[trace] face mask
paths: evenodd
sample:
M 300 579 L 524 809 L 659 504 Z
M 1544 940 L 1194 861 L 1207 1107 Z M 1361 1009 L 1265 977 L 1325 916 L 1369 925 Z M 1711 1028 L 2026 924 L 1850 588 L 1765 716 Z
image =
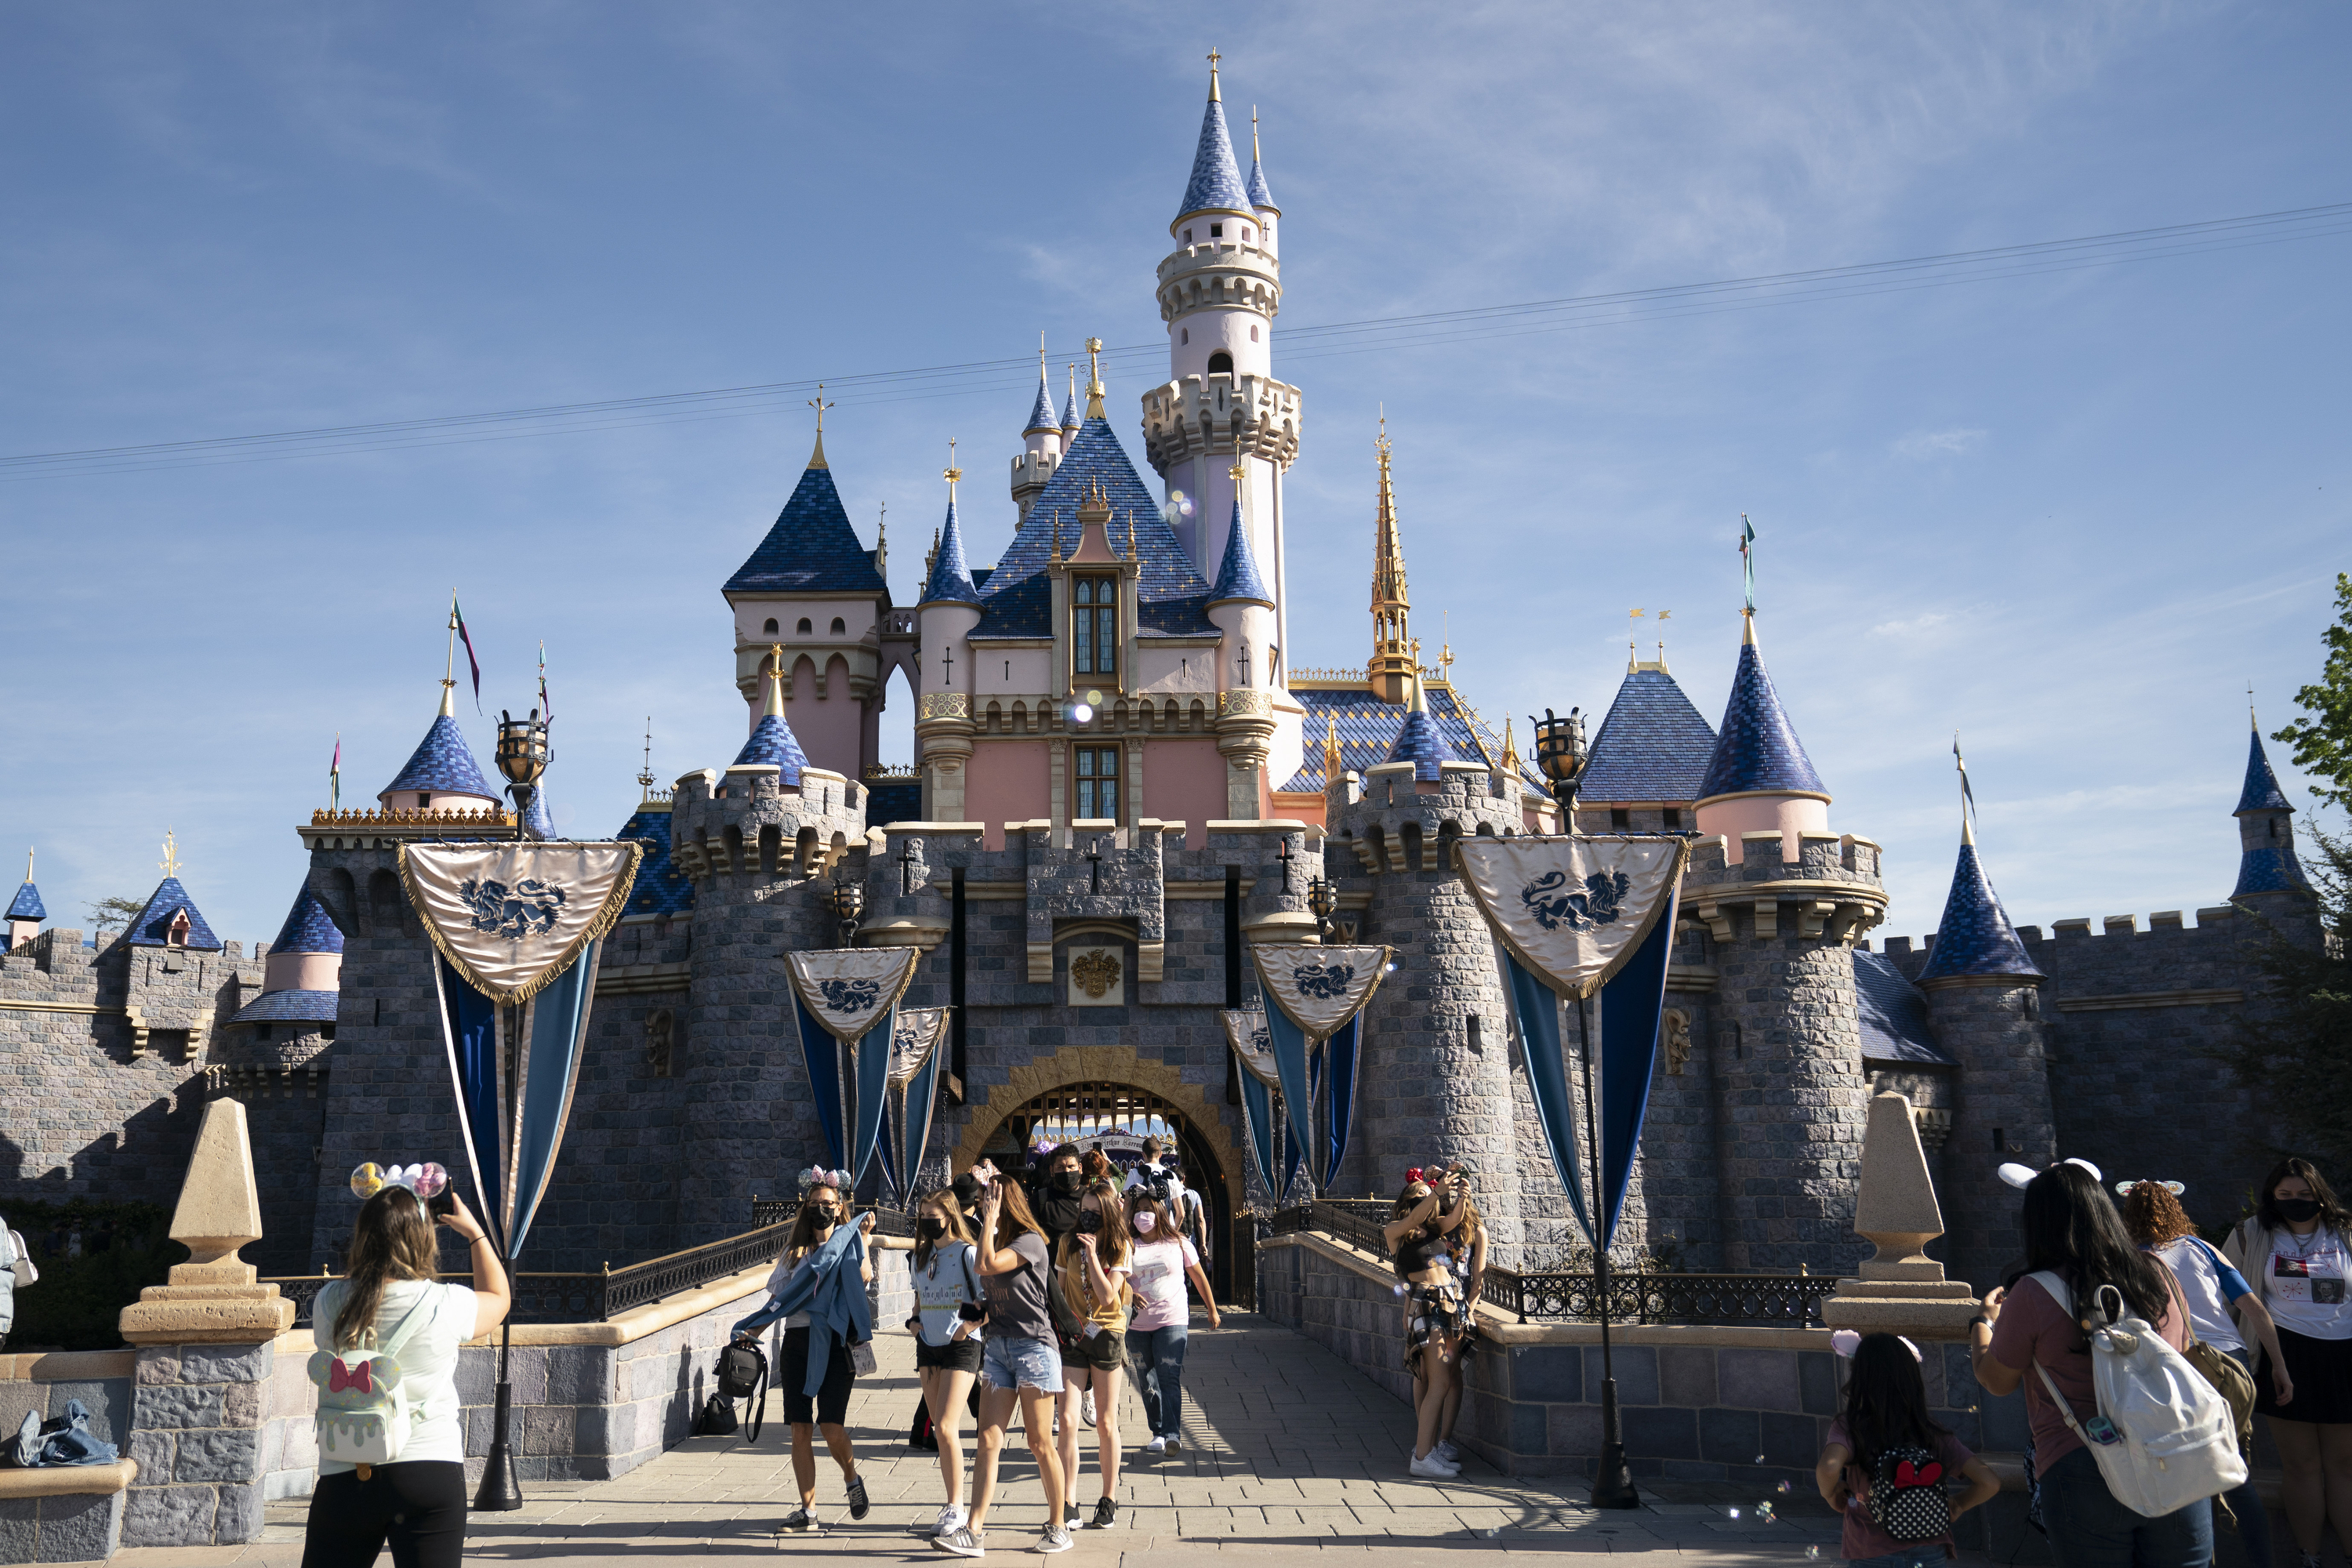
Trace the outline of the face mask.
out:
M 944 1236 L 947 1227 L 944 1220 L 937 1217 L 925 1217 L 919 1223 L 920 1234 L 927 1239 L 936 1240 Z
M 839 1210 L 829 1207 L 821 1207 L 814 1210 L 814 1224 L 820 1227 L 830 1227 L 837 1223 L 839 1216 Z
M 2317 1218 L 2321 1212 L 2321 1205 L 2316 1199 L 2306 1198 L 2275 1199 L 2275 1205 L 2282 1216 L 2291 1222 L 2300 1223 Z
M 1066 1194 L 1079 1192 L 1083 1180 L 1082 1173 L 1077 1172 L 1061 1172 L 1054 1175 L 1053 1184 L 1056 1191 Z
M 1133 1216 L 1134 1228 L 1140 1234 L 1149 1234 L 1153 1230 L 1155 1224 L 1155 1216 L 1148 1211 L 1139 1213 Z

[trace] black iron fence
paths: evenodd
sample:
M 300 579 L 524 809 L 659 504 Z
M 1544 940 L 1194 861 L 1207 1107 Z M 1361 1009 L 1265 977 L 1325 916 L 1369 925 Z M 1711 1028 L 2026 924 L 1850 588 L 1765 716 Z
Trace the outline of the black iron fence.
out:
M 752 1204 L 752 1220 L 755 1227 L 789 1225 L 797 1214 L 800 1203 L 795 1199 L 754 1197 Z M 916 1234 L 913 1216 L 881 1205 L 875 1205 L 869 1209 L 857 1211 L 857 1217 L 862 1220 L 866 1213 L 874 1215 L 876 1234 L 899 1238 L 912 1238 Z
M 1621 1272 L 1612 1269 L 1609 1301 L 1611 1320 L 1619 1323 L 1822 1327 L 1821 1302 L 1839 1283 L 1833 1276 Z M 1522 1273 L 1489 1266 L 1483 1289 L 1486 1302 L 1523 1321 L 1599 1321 L 1600 1303 L 1592 1272 Z M 1385 1200 L 1325 1200 L 1276 1212 L 1266 1223 L 1267 1235 L 1318 1232 L 1384 1259 L 1389 1256 L 1382 1232 L 1392 1208 Z

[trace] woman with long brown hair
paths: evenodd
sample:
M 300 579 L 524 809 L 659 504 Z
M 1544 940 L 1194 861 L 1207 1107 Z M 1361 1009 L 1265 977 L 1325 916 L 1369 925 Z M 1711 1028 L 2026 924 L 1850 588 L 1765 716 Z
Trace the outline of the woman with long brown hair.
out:
M 830 1353 L 818 1393 L 813 1397 L 805 1392 L 812 1341 L 809 1312 L 786 1315 L 774 1384 L 784 1391 L 793 1471 L 801 1505 L 780 1524 L 782 1531 L 800 1532 L 821 1529 L 816 1513 L 816 1464 L 813 1437 L 821 1429 L 829 1452 L 844 1474 L 851 1518 L 864 1519 L 871 1508 L 845 1423 L 856 1375 L 849 1346 L 837 1337 L 830 1340 Z M 772 1298 L 848 1217 L 848 1206 L 833 1175 L 822 1175 L 808 1186 L 770 1281 Z M 860 1258 L 860 1282 L 870 1286 L 873 1276 L 870 1258 Z M 857 1222 L 871 1241 L 872 1215 Z
M 1452 1263 L 1453 1237 L 1469 1216 L 1460 1199 L 1442 1191 L 1415 1168 L 1398 1195 L 1383 1236 L 1406 1293 L 1405 1365 L 1421 1383 L 1415 1409 L 1416 1431 L 1410 1473 L 1422 1479 L 1448 1479 L 1459 1474 L 1459 1468 L 1436 1451 L 1446 1401 L 1458 1376 L 1457 1352 L 1471 1321 Z
M 1461 1289 L 1463 1328 L 1458 1341 L 1456 1371 L 1439 1406 L 1438 1436 L 1432 1450 L 1447 1463 L 1459 1467 L 1461 1455 L 1453 1439 L 1462 1404 L 1465 1381 L 1458 1363 L 1470 1358 L 1476 1350 L 1475 1309 L 1483 1294 L 1489 1238 L 1472 1193 L 1468 1165 L 1457 1160 L 1445 1168 L 1444 1189 L 1447 1198 L 1458 1205 L 1462 1218 L 1447 1237 L 1446 1261 Z M 1415 1406 L 1429 1394 L 1426 1380 L 1416 1378 Z
M 1118 1411 L 1130 1295 L 1128 1285 L 1133 1246 L 1116 1180 L 1103 1175 L 1087 1184 L 1074 1230 L 1060 1240 L 1055 1256 L 1055 1313 L 1066 1377 L 1060 1397 L 1060 1452 L 1066 1487 L 1076 1491 L 1079 1464 L 1077 1404 L 1081 1390 L 1093 1393 L 1102 1490 L 1087 1527 L 1107 1530 L 1116 1523 L 1117 1502 L 1114 1495 L 1120 1455 Z M 1074 1496 L 1066 1500 L 1066 1518 L 1075 1521 L 1079 1502 Z
M 1062 1464 L 1052 1436 L 1052 1401 L 1064 1384 L 1048 1301 L 1050 1258 L 1045 1240 L 1018 1182 L 1000 1177 L 990 1183 L 982 1203 L 978 1265 L 989 1300 L 983 1342 L 981 1411 L 969 1517 L 962 1526 L 931 1541 L 935 1550 L 974 1558 L 985 1554 L 985 1522 L 993 1500 L 1005 1426 L 1018 1403 L 1030 1452 L 1035 1460 L 1048 1510 L 1046 1528 L 1034 1550 L 1046 1553 L 1068 1551 L 1074 1542 L 1062 1521 Z
M 437 1221 L 468 1242 L 474 1286 L 438 1283 L 435 1225 L 415 1191 L 388 1184 L 362 1203 L 347 1255 L 347 1275 L 321 1289 L 312 1306 L 314 1342 L 329 1356 L 386 1346 L 397 1350 L 397 1384 L 408 1403 L 410 1421 L 395 1461 L 367 1467 L 321 1455 L 307 1521 L 302 1568 L 370 1568 L 387 1543 L 398 1568 L 457 1568 L 462 1562 L 467 1512 L 464 1420 L 455 1381 L 461 1346 L 503 1322 L 512 1304 L 509 1281 L 482 1227 L 450 1190 L 451 1211 Z
M 982 1359 L 982 1324 L 985 1318 L 985 1292 L 978 1273 L 976 1250 L 952 1188 L 938 1188 L 919 1198 L 911 1275 L 916 1311 L 908 1325 L 916 1337 L 916 1367 L 937 1444 L 946 1499 L 934 1525 L 917 1527 L 928 1539 L 950 1534 L 964 1523 L 962 1462 L 959 1427 Z

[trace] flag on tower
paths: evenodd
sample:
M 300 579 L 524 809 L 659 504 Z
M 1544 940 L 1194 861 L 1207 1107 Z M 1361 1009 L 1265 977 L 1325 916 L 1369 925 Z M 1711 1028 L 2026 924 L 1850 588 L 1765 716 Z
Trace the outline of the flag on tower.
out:
M 449 626 L 467 647 L 474 693 L 477 699 L 478 711 L 480 711 L 479 676 L 478 661 L 458 604 L 457 594 L 453 591 Z
M 1754 571 L 1751 546 L 1757 535 L 1747 514 L 1742 513 L 1743 530 L 1739 544 L 1739 550 L 1742 557 L 1746 611 L 1752 615 L 1755 608 L 1754 587 Z
M 1964 814 L 1972 819 L 1975 810 L 1972 793 L 1956 731 L 1953 745 L 1953 751 L 1963 793 Z
M 542 638 L 539 644 L 539 691 L 541 711 L 546 721 L 551 724 L 552 714 L 551 700 L 549 697 L 545 671 L 546 667 L 544 643 Z
M 331 765 L 330 780 L 331 785 L 331 809 L 339 809 L 340 800 L 340 732 L 336 736 Z

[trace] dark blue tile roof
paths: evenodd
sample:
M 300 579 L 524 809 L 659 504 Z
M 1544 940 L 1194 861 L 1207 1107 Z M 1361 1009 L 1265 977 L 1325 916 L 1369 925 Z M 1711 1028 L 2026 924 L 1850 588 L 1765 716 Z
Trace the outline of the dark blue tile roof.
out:
M 224 944 L 216 938 L 176 877 L 166 877 L 158 886 L 139 916 L 131 922 L 126 940 L 133 946 L 166 946 L 173 914 L 184 909 L 190 922 L 185 947 L 219 952 Z
M 548 794 L 542 784 L 533 794 L 523 821 L 523 827 L 530 837 L 541 840 L 554 839 L 557 836 L 548 801 Z
M 887 594 L 887 586 L 851 526 L 828 468 L 812 467 L 804 471 L 792 496 L 763 540 L 724 586 L 726 592 Z
M 1948 901 L 1919 979 L 1979 975 L 2037 976 L 2042 973 L 2028 955 L 1984 874 L 1975 844 L 1961 844 Z
M 39 921 L 47 918 L 36 885 L 29 880 L 21 885 L 4 919 Z
M 1060 427 L 1055 415 L 1042 365 L 1040 384 L 1026 424 L 1022 433 L 1024 437 L 1034 432 L 1056 430 Z
M 1852 954 L 1860 1018 L 1863 1058 L 1866 1061 L 1909 1062 L 1949 1066 L 1958 1065 L 1933 1039 L 1926 997 L 1884 954 L 1856 950 Z
M 2308 885 L 2290 837 L 2242 852 L 2241 871 L 2231 899 L 2254 894 L 2307 889 Z
M 1591 759 L 1579 787 L 1580 800 L 1594 804 L 1652 802 L 1688 805 L 1698 799 L 1717 737 L 1668 672 L 1639 668 L 1628 674 L 1591 742 Z
M 1248 212 L 1251 205 L 1233 149 L 1222 102 L 1213 96 L 1207 102 L 1191 175 L 1182 198 L 1177 219 L 1209 208 Z
M 628 904 L 629 915 L 674 915 L 690 911 L 694 906 L 694 883 L 675 865 L 671 854 L 671 815 L 668 811 L 639 808 L 615 835 L 616 839 L 642 841 L 646 847 Z
M 1272 196 L 1263 174 L 1262 160 L 1255 155 L 1246 187 L 1248 199 L 1252 207 L 1279 210 Z
M 1059 426 L 1064 430 L 1074 432 L 1082 426 L 1074 388 L 1067 394 Z
M 1443 735 L 1431 714 L 1423 707 L 1408 710 L 1384 761 L 1390 763 L 1410 762 L 1414 764 L 1414 778 L 1420 782 L 1435 782 L 1442 777 L 1442 763 L 1461 761 Z
M 951 491 L 930 578 L 919 603 L 952 602 L 977 604 L 981 598 L 971 578 L 961 537 L 955 500 Z
M 895 822 L 921 820 L 921 784 L 919 778 L 871 784 L 866 785 L 866 820 L 869 827 L 887 826 Z
M 1173 534 L 1105 418 L 1088 417 L 980 592 L 985 615 L 973 638 L 1053 637 L 1049 566 L 1056 523 L 1065 559 L 1078 548 L 1080 534 L 1076 519 L 1083 486 L 1100 483 L 1111 505 L 1108 542 L 1116 552 L 1125 555 L 1130 521 L 1140 561 L 1139 636 L 1217 637 L 1218 629 L 1204 617 L 1210 588 Z
M 2290 811 L 2294 809 L 2284 795 L 2268 762 L 2260 733 L 2257 730 L 2250 736 L 2250 752 L 2240 800 L 2234 814 L 2265 811 Z
M 1273 601 L 1259 573 L 1243 516 L 1239 499 L 1236 495 L 1229 527 L 1228 537 L 1217 581 L 1207 600 L 1211 605 L 1232 600 L 1255 600 L 1272 606 Z
M 237 1025 L 283 1021 L 299 1021 L 332 1024 L 338 1016 L 339 994 L 337 991 L 289 989 L 265 993 L 238 1011 L 228 1022 Z
M 1827 793 L 1778 699 L 1756 645 L 1744 643 L 1721 727 L 1696 799 L 1748 792 Z
M 499 794 L 486 780 L 455 719 L 446 714 L 437 715 L 422 742 L 395 778 L 380 794 L 412 791 L 464 794 L 496 799 Z
M 1386 702 L 1362 688 L 1334 689 L 1294 687 L 1291 695 L 1305 710 L 1303 766 L 1292 778 L 1276 786 L 1282 793 L 1320 793 L 1325 790 L 1324 747 L 1332 721 L 1336 721 L 1344 769 L 1361 774 L 1388 759 L 1403 726 L 1407 709 Z M 1424 688 L 1429 717 L 1456 759 L 1498 763 L 1503 752 L 1502 738 L 1483 725 L 1446 685 L 1433 684 Z M 1539 793 L 1547 793 L 1538 777 L 1523 767 L 1523 783 Z
M 802 771 L 809 763 L 785 719 L 773 713 L 762 716 L 732 763 L 736 766 L 771 764 L 780 767 L 779 787 L 798 787 Z
M 269 951 L 274 953 L 342 953 L 344 939 L 306 882 L 297 897 Z

